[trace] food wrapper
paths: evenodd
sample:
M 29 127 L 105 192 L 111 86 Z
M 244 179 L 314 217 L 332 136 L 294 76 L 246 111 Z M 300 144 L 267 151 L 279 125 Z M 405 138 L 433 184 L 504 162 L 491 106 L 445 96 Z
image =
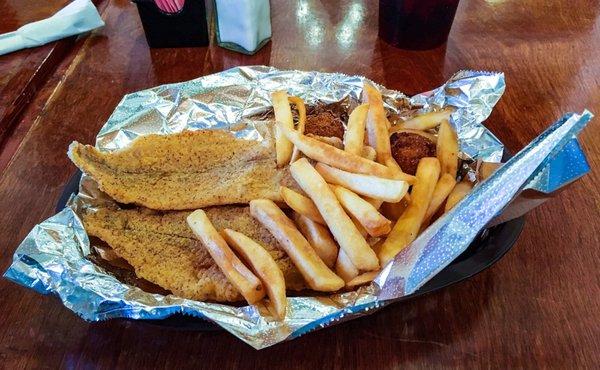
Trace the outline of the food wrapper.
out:
M 16 250 L 13 263 L 5 274 L 6 278 L 44 294 L 55 294 L 72 310 L 86 320 L 96 321 L 114 318 L 145 319 L 162 319 L 175 314 L 189 315 L 210 320 L 258 350 L 294 338 L 310 331 L 364 315 L 413 293 L 463 252 L 480 231 L 511 210 L 508 205 L 525 189 L 547 195 L 586 173 L 589 168 L 575 137 L 593 115 L 585 111 L 581 114 L 569 113 L 555 123 L 479 185 L 447 214 L 437 220 L 385 267 L 373 283 L 355 291 L 316 297 L 289 297 L 288 313 L 283 321 L 274 320 L 263 303 L 252 306 L 237 306 L 188 300 L 171 295 L 153 294 L 122 282 L 87 258 L 91 250 L 90 241 L 78 216 L 78 210 L 111 200 L 97 189 L 95 182 L 84 175 L 79 192 L 61 212 L 36 226 Z M 211 129 L 229 130 L 239 137 L 251 140 L 263 140 L 262 134 L 253 125 L 271 112 L 270 91 L 284 89 L 303 98 L 308 105 L 339 103 L 351 108 L 360 102 L 364 78 L 333 73 L 284 71 L 270 67 L 257 66 L 235 68 L 187 82 L 165 85 L 125 96 L 98 135 L 96 145 L 101 150 L 110 151 L 125 147 L 136 137 L 150 133 L 167 134 L 184 130 Z M 401 93 L 381 87 L 389 114 L 399 120 L 416 112 L 451 107 L 455 110 L 450 119 L 459 135 L 462 158 L 471 161 L 501 161 L 503 145 L 483 124 L 505 89 L 503 73 L 461 71 L 438 89 L 409 98 Z M 533 204 L 520 204 L 518 211 L 503 220 L 526 212 Z

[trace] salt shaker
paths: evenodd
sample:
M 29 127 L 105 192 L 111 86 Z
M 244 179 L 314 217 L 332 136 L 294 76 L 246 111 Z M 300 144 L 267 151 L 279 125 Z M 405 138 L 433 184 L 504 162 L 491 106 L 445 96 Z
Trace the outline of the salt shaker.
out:
M 271 36 L 270 5 L 268 0 L 214 0 L 216 19 L 216 32 L 218 45 L 224 48 L 250 55 L 254 54 L 270 40 Z

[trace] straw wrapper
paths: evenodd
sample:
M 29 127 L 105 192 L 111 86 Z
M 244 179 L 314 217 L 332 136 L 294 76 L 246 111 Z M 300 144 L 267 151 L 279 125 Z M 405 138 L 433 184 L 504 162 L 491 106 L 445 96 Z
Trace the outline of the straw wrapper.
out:
M 63 211 L 36 226 L 16 250 L 13 263 L 4 276 L 20 284 L 45 294 L 57 294 L 66 306 L 87 320 L 98 321 L 112 318 L 159 319 L 180 313 L 211 320 L 257 349 L 295 338 L 309 331 L 363 315 L 414 292 L 465 250 L 478 233 L 498 216 L 523 189 L 549 193 L 583 175 L 589 168 L 574 137 L 592 117 L 587 111 L 581 114 L 568 113 L 477 187 L 449 213 L 435 222 L 389 264 L 372 284 L 356 291 L 323 297 L 289 297 L 288 316 L 282 321 L 273 321 L 264 305 L 237 307 L 222 304 L 198 302 L 169 295 L 152 294 L 121 282 L 85 257 L 90 253 L 90 243 L 77 213 L 79 209 L 112 201 L 98 190 L 93 180 L 84 176 L 79 193 Z M 124 98 L 97 137 L 97 148 L 110 151 L 126 146 L 137 136 L 149 133 L 170 133 L 188 129 L 226 129 L 247 140 L 263 140 L 253 124 L 270 110 L 269 91 L 283 88 L 303 98 L 308 104 L 337 103 L 353 106 L 359 102 L 364 78 L 316 72 L 282 71 L 268 67 L 240 67 L 184 83 L 166 85 L 128 95 Z M 501 73 L 463 71 L 433 92 L 409 98 L 398 92 L 382 89 L 387 109 L 398 117 L 406 116 L 418 109 L 425 111 L 449 106 L 455 108 L 451 119 L 459 134 L 462 155 L 477 160 L 500 161 L 503 145 L 482 124 L 504 91 L 504 79 Z M 531 204 L 520 207 L 518 215 L 531 208 Z

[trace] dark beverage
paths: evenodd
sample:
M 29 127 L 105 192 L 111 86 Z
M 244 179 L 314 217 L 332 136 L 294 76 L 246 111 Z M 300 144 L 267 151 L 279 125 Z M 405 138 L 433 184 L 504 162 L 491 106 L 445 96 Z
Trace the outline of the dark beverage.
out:
M 447 40 L 457 8 L 459 0 L 380 0 L 379 11 L 379 37 L 385 41 L 395 46 L 406 49 L 420 50 L 433 48 L 442 44 Z
M 138 10 L 148 45 L 152 48 L 164 48 L 185 47 L 208 46 L 209 42 L 209 38 L 206 17 L 205 1 L 189 0 L 184 2 L 182 7 L 177 11 L 172 13 L 161 10 L 153 0 L 132 0 L 137 4 Z M 176 2 L 172 1 L 173 5 L 169 9 L 177 10 Z

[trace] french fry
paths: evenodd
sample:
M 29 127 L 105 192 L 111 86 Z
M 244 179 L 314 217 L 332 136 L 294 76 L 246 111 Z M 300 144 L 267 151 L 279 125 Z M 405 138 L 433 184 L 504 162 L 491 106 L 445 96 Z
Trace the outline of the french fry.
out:
M 382 245 L 378 255 L 382 266 L 386 264 L 415 239 L 419 231 L 429 204 L 434 189 L 439 177 L 440 171 L 440 165 L 437 158 L 425 157 L 420 160 L 417 168 L 416 177 L 417 179 L 413 187 L 411 194 L 411 202 L 404 212 L 397 221 L 388 236 Z
M 353 263 L 358 269 L 368 271 L 377 269 L 379 265 L 376 255 L 369 246 L 352 222 L 350 218 L 345 212 L 333 192 L 325 181 L 304 157 L 290 165 L 290 169 L 292 176 L 303 190 L 312 199 L 341 249 L 343 249 Z
M 290 163 L 292 163 L 301 158 L 302 154 L 295 145 L 293 148 L 292 155 L 290 159 Z
M 325 222 L 316 206 L 312 200 L 293 190 L 283 186 L 280 187 L 280 193 L 282 197 L 286 204 L 296 212 L 320 224 L 325 225 Z
M 375 148 L 376 152 L 376 161 L 388 167 L 394 174 L 393 178 L 401 179 L 404 174 L 402 170 L 393 157 L 391 151 L 391 146 L 389 134 L 390 124 L 386 117 L 385 109 L 383 103 L 383 99 L 381 93 L 370 84 L 365 82 L 363 88 L 365 100 L 369 103 L 369 112 L 367 118 L 366 128 L 368 136 L 369 145 Z
M 367 284 L 374 280 L 378 275 L 380 271 L 370 271 L 359 275 L 355 277 L 346 283 L 346 287 L 350 289 L 353 289 L 359 286 Z
M 307 217 L 295 212 L 294 215 L 294 220 L 298 228 L 318 255 L 329 268 L 334 267 L 337 257 L 338 251 L 338 247 L 328 229 L 324 226 L 315 222 Z
M 367 236 L 368 238 L 368 233 L 367 231 L 360 223 L 355 217 L 350 214 L 348 215 L 360 234 L 366 240 Z
M 247 236 L 231 229 L 223 229 L 221 234 L 231 248 L 235 250 L 253 270 L 261 280 L 272 303 L 277 317 L 282 320 L 285 316 L 287 302 L 284 275 L 271 255 L 259 244 Z
M 464 180 L 458 183 L 457 183 L 452 192 L 449 194 L 445 205 L 444 212 L 448 212 L 450 210 L 461 200 L 468 194 L 470 193 L 474 186 L 474 184 L 468 180 Z
M 358 155 L 362 155 L 362 150 L 364 145 L 365 127 L 367 114 L 369 110 L 369 104 L 363 104 L 356 107 L 350 114 L 346 130 L 344 136 L 344 150 L 347 152 Z
M 428 132 L 420 130 L 410 129 L 405 129 L 403 128 L 399 125 L 394 125 L 390 130 L 390 136 L 395 133 L 405 133 L 416 134 L 421 136 L 429 140 L 435 144 L 436 142 L 437 144 L 437 137 L 434 135 Z
M 387 120 L 382 97 L 380 92 L 368 83 L 364 83 L 364 90 L 366 98 L 370 105 L 366 128 L 367 128 L 368 138 L 369 144 L 375 147 L 376 151 L 376 161 L 388 167 L 394 174 L 393 178 L 398 179 L 402 179 L 405 175 L 400 167 L 393 157 L 391 151 L 391 146 L 389 134 L 390 122 Z
M 296 130 L 300 133 L 304 133 L 306 120 L 306 109 L 303 101 L 301 98 L 294 96 L 290 96 L 288 99 L 289 102 L 295 104 L 299 114 L 298 121 L 296 126 Z M 297 147 L 294 146 L 290 160 L 290 163 L 295 161 L 300 158 L 300 152 Z
M 304 102 L 302 99 L 296 96 L 291 96 L 287 98 L 289 102 L 295 105 L 299 115 L 298 118 L 298 122 L 296 126 L 296 130 L 301 133 L 304 133 L 306 120 L 306 110 Z
M 403 172 L 401 168 L 395 159 L 391 156 L 386 159 L 385 164 L 387 166 L 398 172 Z
M 336 274 L 342 278 L 345 282 L 349 282 L 355 277 L 359 275 L 359 271 L 354 265 L 350 259 L 344 251 L 340 248 L 337 258 L 335 266 L 335 270 Z
M 386 116 L 385 111 L 383 104 L 383 98 L 381 92 L 371 84 L 365 81 L 363 84 L 363 100 L 362 98 L 363 103 L 367 103 L 371 105 L 375 104 L 378 108 L 379 112 L 383 112 L 383 120 L 387 128 L 389 129 L 391 125 Z
M 315 168 L 322 177 L 328 182 L 337 185 L 343 186 L 359 194 L 372 198 L 389 202 L 399 202 L 404 196 L 408 189 L 408 183 L 401 180 L 395 180 L 366 175 L 351 173 L 332 167 L 322 163 L 317 163 Z
M 459 147 L 457 135 L 455 131 L 447 120 L 443 120 L 440 124 L 438 135 L 437 147 L 436 149 L 437 157 L 440 161 L 441 171 L 442 174 L 447 173 L 449 174 L 456 179 L 458 167 L 458 155 Z
M 394 174 L 393 178 L 395 179 L 399 179 L 406 178 L 407 180 L 414 181 L 414 177 L 410 175 L 405 174 L 402 170 L 398 163 L 397 164 L 396 160 L 391 156 L 385 160 L 385 164 Z
M 399 124 L 396 126 L 400 129 L 427 130 L 437 127 L 443 120 L 447 120 L 450 116 L 452 112 L 450 109 L 446 109 L 439 111 L 435 112 L 431 112 L 418 115 Z
M 362 147 L 361 156 L 362 157 L 372 161 L 375 161 L 376 159 L 376 155 L 377 155 L 375 150 L 373 147 L 366 145 Z
M 369 145 L 375 148 L 377 155 L 377 162 L 388 165 L 387 161 L 391 158 L 391 149 L 389 135 L 389 131 L 390 124 L 386 117 L 386 115 L 381 94 L 376 88 L 369 83 L 365 82 L 363 85 L 363 89 L 365 100 L 369 103 L 369 107 L 366 124 L 367 136 Z
M 429 223 L 432 217 L 440 208 L 448 196 L 452 191 L 456 185 L 456 181 L 454 177 L 447 173 L 441 176 L 438 181 L 435 187 L 428 207 L 422 224 L 424 226 L 421 228 L 428 226 Z
M 204 211 L 200 210 L 196 210 L 189 215 L 186 220 L 189 226 L 195 235 L 202 243 L 217 265 L 227 278 L 237 289 L 249 304 L 254 304 L 265 296 L 265 290 L 261 282 L 239 259 L 232 251 L 223 238 L 214 227 Z
M 381 200 L 364 196 L 362 198 L 374 207 L 374 208 L 379 209 L 384 202 Z
M 344 285 L 344 281 L 332 272 L 319 257 L 315 251 L 292 222 L 275 203 L 270 200 L 264 199 L 258 199 L 250 201 L 250 213 L 256 219 L 272 234 L 286 252 L 294 264 L 298 269 L 311 289 L 318 291 L 335 291 L 340 289 Z M 300 159 L 292 165 L 301 162 L 306 159 Z
M 278 124 L 276 126 L 276 141 L 275 145 L 276 149 L 276 162 L 279 167 L 283 167 L 289 163 L 292 155 L 293 145 L 282 131 L 280 127 L 285 127 L 292 131 L 294 127 L 293 118 L 286 91 L 276 91 L 271 94 L 271 98 L 275 115 L 275 119 Z
M 316 160 L 347 171 L 364 174 L 368 174 L 385 178 L 394 178 L 398 175 L 394 171 L 381 164 L 366 159 L 358 155 L 349 153 L 322 142 L 314 138 L 300 134 L 282 124 L 277 121 L 277 126 L 294 145 L 309 158 Z M 413 178 L 409 174 L 406 179 Z
M 355 217 L 358 221 L 367 231 L 372 236 L 377 237 L 387 234 L 391 229 L 391 222 L 378 212 L 376 208 L 352 191 L 338 185 L 331 185 L 331 186 L 338 200 L 344 209 L 350 214 Z
M 343 141 L 338 137 L 333 136 L 331 137 L 322 136 L 311 134 L 310 133 L 305 136 L 312 138 L 313 138 L 323 143 L 328 144 L 338 149 L 342 150 L 344 146 Z
M 485 162 L 481 162 L 479 165 L 477 173 L 477 178 L 479 182 L 480 182 L 486 179 L 494 173 L 502 164 L 503 163 Z

